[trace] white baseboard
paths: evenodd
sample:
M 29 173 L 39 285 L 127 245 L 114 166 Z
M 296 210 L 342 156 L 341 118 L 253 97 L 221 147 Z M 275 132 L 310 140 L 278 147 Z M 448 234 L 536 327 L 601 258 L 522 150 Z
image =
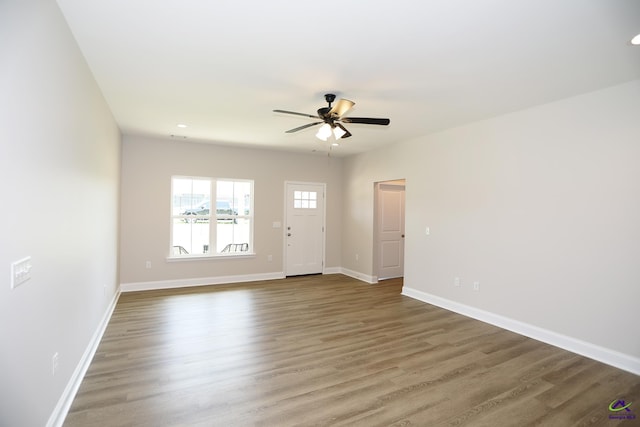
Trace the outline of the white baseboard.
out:
M 63 424 L 73 401 L 85 375 L 96 352 L 100 342 L 113 313 L 120 295 L 120 291 L 116 292 L 102 318 L 85 351 L 75 369 L 46 425 L 48 427 L 61 427 Z
M 640 359 L 636 357 L 590 343 L 529 324 L 446 299 L 404 286 L 402 291 L 403 295 L 473 318 L 528 337 L 604 363 L 632 373 L 640 376 Z
M 212 285 L 269 280 L 281 279 L 285 277 L 284 272 L 275 272 L 271 273 L 266 273 L 246 275 L 222 276 L 189 279 L 171 280 L 144 282 L 124 283 L 120 285 L 120 292 L 127 292 L 153 290 L 187 287 Z
M 372 284 L 378 283 L 378 280 L 376 276 L 372 276 L 352 270 L 346 268 L 340 267 L 339 269 L 339 273 L 343 274 L 350 277 L 363 281 L 367 283 Z
M 286 277 L 284 272 L 275 272 L 273 273 L 266 273 L 247 275 L 221 276 L 191 279 L 169 280 L 144 282 L 122 283 L 119 290 L 124 293 L 128 292 L 154 290 L 188 287 L 236 283 L 257 281 L 282 279 Z M 323 274 L 342 274 L 365 282 L 371 284 L 377 283 L 377 277 L 368 275 L 358 272 L 340 267 L 328 267 L 324 269 Z

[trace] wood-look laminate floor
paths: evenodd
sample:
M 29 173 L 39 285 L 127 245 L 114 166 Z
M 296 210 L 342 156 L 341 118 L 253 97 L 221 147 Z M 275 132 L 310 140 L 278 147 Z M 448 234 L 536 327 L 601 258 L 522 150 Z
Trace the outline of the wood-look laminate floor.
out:
M 299 277 L 273 281 L 123 294 L 66 419 L 65 426 L 455 426 L 635 426 L 638 420 L 610 419 L 609 403 L 618 398 L 633 403 L 633 413 L 640 419 L 640 377 L 554 347 L 400 295 L 402 283 L 399 279 L 369 285 L 341 275 Z

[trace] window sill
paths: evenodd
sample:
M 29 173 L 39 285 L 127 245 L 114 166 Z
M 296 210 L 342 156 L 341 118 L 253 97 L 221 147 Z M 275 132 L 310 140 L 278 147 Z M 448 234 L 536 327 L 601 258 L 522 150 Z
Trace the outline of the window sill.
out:
M 217 254 L 213 255 L 209 254 L 205 255 L 195 255 L 175 256 L 171 256 L 166 258 L 166 262 L 175 262 L 198 261 L 218 260 L 241 259 L 248 259 L 255 258 L 257 254 L 250 252 L 246 253 L 238 254 Z

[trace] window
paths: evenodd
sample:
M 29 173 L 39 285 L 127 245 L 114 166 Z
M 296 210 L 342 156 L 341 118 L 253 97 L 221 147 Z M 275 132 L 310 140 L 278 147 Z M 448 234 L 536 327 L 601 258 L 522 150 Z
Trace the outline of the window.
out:
M 171 236 L 171 257 L 218 255 L 240 255 L 252 252 L 253 244 L 253 180 L 233 180 L 209 178 L 183 177 L 172 177 Z M 211 209 L 214 204 L 215 210 Z

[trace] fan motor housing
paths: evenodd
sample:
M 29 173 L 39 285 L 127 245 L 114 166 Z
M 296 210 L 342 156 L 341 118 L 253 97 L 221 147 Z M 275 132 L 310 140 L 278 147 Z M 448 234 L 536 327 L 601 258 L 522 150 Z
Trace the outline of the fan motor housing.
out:
M 328 116 L 330 109 L 329 107 L 322 107 L 317 110 L 318 116 L 323 119 L 324 119 Z

